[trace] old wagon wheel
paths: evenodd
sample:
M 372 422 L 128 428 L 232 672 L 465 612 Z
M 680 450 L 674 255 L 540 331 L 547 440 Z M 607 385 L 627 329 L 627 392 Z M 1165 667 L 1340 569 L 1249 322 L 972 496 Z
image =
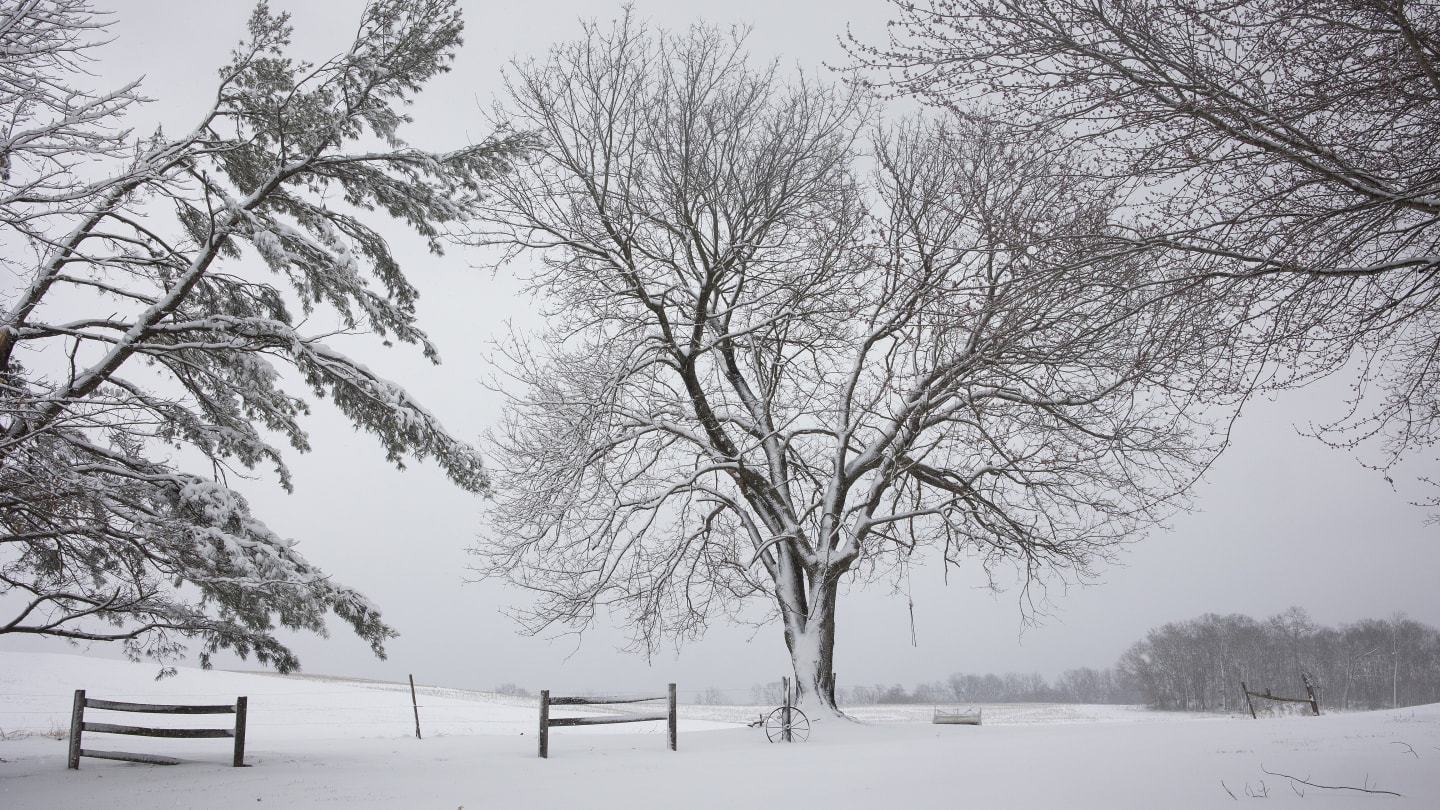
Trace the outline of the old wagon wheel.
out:
M 807 741 L 810 731 L 810 724 L 805 714 L 799 709 L 792 707 L 781 707 L 774 710 L 766 717 L 764 725 L 767 738 L 772 743 L 778 742 Z

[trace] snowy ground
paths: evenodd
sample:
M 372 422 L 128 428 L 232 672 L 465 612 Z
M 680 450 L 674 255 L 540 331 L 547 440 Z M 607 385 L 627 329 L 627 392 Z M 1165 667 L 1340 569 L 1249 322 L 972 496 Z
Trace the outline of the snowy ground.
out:
M 3 810 L 198 808 L 513 808 L 838 808 L 1201 808 L 1257 801 L 1307 807 L 1440 807 L 1440 705 L 1385 712 L 1265 719 L 1169 715 L 1122 707 L 1044 705 L 986 706 L 983 727 L 930 725 L 928 707 L 861 707 L 851 712 L 864 722 L 821 721 L 806 744 L 769 745 L 760 731 L 737 724 L 758 714 L 759 707 L 682 707 L 679 752 L 668 752 L 660 723 L 553 730 L 549 760 L 535 757 L 535 701 L 473 692 L 421 687 L 422 740 L 416 740 L 407 685 L 184 670 L 156 684 L 153 667 L 72 656 L 0 653 L 0 806 Z M 187 761 L 171 768 L 84 758 L 79 771 L 67 771 L 65 735 L 72 692 L 84 687 L 91 697 L 141 701 L 223 703 L 248 694 L 250 711 L 247 769 L 230 768 L 230 740 L 177 740 L 87 735 L 86 747 L 172 754 Z M 1392 791 L 1402 796 L 1309 787 L 1267 770 L 1330 786 Z

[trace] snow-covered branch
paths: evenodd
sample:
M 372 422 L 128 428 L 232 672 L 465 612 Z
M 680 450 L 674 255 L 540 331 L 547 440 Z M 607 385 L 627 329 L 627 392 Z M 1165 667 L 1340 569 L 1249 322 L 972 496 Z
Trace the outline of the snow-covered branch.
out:
M 273 632 L 277 625 L 323 633 L 326 614 L 338 615 L 380 655 L 392 631 L 361 595 L 332 581 L 250 513 L 244 498 L 224 483 L 227 473 L 270 464 L 285 487 L 292 485 L 271 431 L 302 452 L 309 446 L 300 418 L 308 411 L 306 392 L 288 392 L 284 366 L 295 370 L 312 395 L 330 398 L 356 425 L 376 435 L 392 462 L 433 458 L 456 484 L 477 493 L 489 483 L 477 453 L 399 386 L 298 327 L 295 313 L 339 323 L 332 333 L 368 333 L 414 345 L 438 363 L 436 351 L 415 321 L 415 292 L 380 229 L 385 215 L 422 235 L 438 253 L 442 231 L 475 215 L 487 186 L 532 144 L 529 135 L 510 133 L 449 152 L 425 152 L 400 141 L 408 99 L 450 64 L 463 26 L 454 0 L 375 0 L 366 5 L 352 47 L 317 66 L 291 58 L 289 20 L 258 4 L 208 106 L 182 136 L 137 139 L 116 125 L 119 113 L 141 101 L 135 84 L 96 94 L 74 86 L 98 25 L 88 0 L 34 0 L 0 12 L 0 222 L 12 247 L 0 262 L 25 281 L 0 317 L 0 592 L 28 592 L 27 606 L 4 630 L 91 639 L 126 639 L 132 652 L 171 657 L 187 638 L 199 638 L 206 654 L 224 647 L 288 670 L 298 663 Z M 209 477 L 182 471 L 165 459 L 174 444 L 199 454 Z

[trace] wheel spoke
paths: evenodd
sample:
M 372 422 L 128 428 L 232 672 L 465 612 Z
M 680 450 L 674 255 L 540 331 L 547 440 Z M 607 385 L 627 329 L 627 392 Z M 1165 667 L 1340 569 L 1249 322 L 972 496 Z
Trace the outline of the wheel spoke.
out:
M 780 707 L 767 714 L 764 724 L 767 738 L 770 742 L 802 742 L 808 739 L 810 728 L 809 720 L 800 709 L 792 707 Z

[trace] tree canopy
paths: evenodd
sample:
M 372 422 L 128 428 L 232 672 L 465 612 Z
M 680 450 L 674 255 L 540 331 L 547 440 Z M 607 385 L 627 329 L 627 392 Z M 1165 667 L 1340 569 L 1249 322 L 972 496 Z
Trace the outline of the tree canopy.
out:
M 642 651 L 700 634 L 708 622 L 758 600 L 782 624 L 802 691 L 833 708 L 834 606 L 843 584 L 888 576 L 913 558 L 1017 572 L 1026 587 L 1052 574 L 1077 577 L 1173 509 L 1223 439 L 1194 404 L 1215 373 L 1218 334 L 1200 317 L 1209 288 L 1157 286 L 1154 265 L 1112 252 L 1103 236 L 1124 216 L 1110 186 L 1075 172 L 1055 143 L 1012 140 L 1002 131 L 957 118 L 874 124 L 866 95 L 747 61 L 742 33 L 697 26 L 682 34 L 651 30 L 629 16 L 609 29 L 588 25 L 583 39 L 555 48 L 545 61 L 517 63 L 499 114 L 541 134 L 536 158 L 496 183 L 496 200 L 474 240 L 538 259 L 527 279 L 549 305 L 549 329 L 538 342 L 515 338 L 500 386 L 510 400 L 505 423 L 492 434 L 497 493 L 477 555 L 477 569 L 535 591 L 536 603 L 517 612 L 528 630 L 588 625 L 601 609 L 619 613 Z

